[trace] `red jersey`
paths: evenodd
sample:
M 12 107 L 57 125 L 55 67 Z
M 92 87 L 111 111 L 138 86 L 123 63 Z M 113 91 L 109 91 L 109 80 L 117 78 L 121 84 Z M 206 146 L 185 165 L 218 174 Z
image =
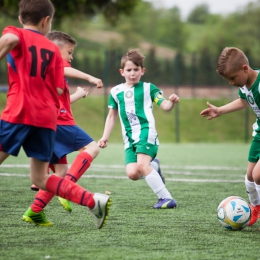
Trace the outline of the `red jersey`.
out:
M 3 34 L 11 33 L 16 35 L 19 39 L 18 44 L 8 53 L 7 57 L 8 73 L 9 89 L 7 93 L 7 103 L 5 108 L 1 115 L 1 119 L 8 122 L 16 124 L 22 124 L 45 128 L 49 128 L 56 131 L 57 121 L 57 117 L 59 109 L 59 98 L 57 92 L 57 87 L 64 89 L 64 69 L 62 65 L 62 60 L 59 48 L 40 33 L 37 31 L 26 29 L 17 28 L 12 26 L 9 26 L 4 29 Z
M 57 124 L 60 125 L 76 125 L 71 109 L 70 98 L 70 94 L 69 90 L 68 81 L 67 77 L 64 77 L 64 87 L 65 85 L 64 92 L 59 96 L 60 102 L 60 109 L 58 117 L 58 121 Z M 66 67 L 71 67 L 70 63 L 64 59 L 63 60 L 63 66 Z

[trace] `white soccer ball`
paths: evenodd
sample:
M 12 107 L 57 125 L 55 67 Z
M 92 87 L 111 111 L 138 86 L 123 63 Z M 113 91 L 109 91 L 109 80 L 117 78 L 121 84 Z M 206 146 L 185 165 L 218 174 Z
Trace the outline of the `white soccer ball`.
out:
M 223 200 L 219 205 L 217 209 L 217 215 L 218 219 L 222 226 L 228 230 L 238 231 L 243 229 L 247 226 L 249 221 L 250 221 L 251 215 L 251 210 L 249 205 L 246 200 L 238 196 L 230 196 Z

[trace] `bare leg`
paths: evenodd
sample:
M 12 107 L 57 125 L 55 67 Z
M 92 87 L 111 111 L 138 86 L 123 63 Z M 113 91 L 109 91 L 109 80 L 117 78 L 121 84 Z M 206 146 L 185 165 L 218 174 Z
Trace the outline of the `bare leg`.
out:
M 46 183 L 48 178 L 48 174 L 47 174 L 49 162 L 44 162 L 39 160 L 35 158 L 30 158 L 30 176 L 31 182 L 41 189 L 46 190 Z
M 0 163 L 1 165 L 4 160 L 5 162 L 5 159 L 10 155 L 2 151 L 0 151 Z

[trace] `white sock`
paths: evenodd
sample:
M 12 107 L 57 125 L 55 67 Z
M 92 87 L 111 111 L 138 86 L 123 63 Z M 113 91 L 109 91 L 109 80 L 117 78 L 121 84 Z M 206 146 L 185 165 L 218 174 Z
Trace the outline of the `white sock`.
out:
M 172 199 L 172 197 L 171 195 L 165 186 L 158 172 L 153 169 L 146 177 L 145 179 L 147 183 L 153 191 L 158 197 L 159 198 L 167 198 Z
M 260 185 L 256 185 L 254 182 L 250 182 L 247 178 L 247 174 L 245 177 L 245 184 L 248 195 L 249 200 L 252 205 L 255 206 L 260 204 Z
M 158 167 L 159 168 L 157 163 L 155 161 L 151 161 L 150 164 L 151 167 L 156 171 L 158 171 Z
M 158 171 L 158 167 L 159 168 L 157 163 L 155 161 L 151 161 L 150 164 L 151 167 L 156 171 Z M 144 175 L 142 175 L 140 179 L 144 179 L 147 177 Z

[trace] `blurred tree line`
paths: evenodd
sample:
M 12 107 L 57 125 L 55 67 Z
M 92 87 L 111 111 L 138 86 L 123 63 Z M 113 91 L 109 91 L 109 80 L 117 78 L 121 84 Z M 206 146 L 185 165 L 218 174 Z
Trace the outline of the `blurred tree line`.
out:
M 65 1 L 61 0 L 51 0 L 55 8 L 55 18 L 54 23 L 61 23 L 63 18 L 69 17 L 73 19 L 84 19 L 86 15 L 91 16 L 95 15 L 98 13 L 102 14 L 105 19 L 111 23 L 109 24 L 115 24 L 120 14 L 125 14 L 130 15 L 135 7 L 141 0 L 133 0 L 129 1 L 121 0 L 68 0 Z M 18 5 L 21 0 L 0 0 L 0 12 L 4 15 L 6 15 L 15 19 L 17 18 L 19 9 L 18 10 Z M 34 0 L 27 0 L 32 1 Z
M 260 0 L 246 4 L 240 9 L 231 14 L 224 16 L 220 14 L 210 14 L 208 5 L 204 4 L 196 6 L 185 21 L 181 17 L 181 11 L 176 7 L 169 9 L 157 9 L 149 2 L 138 0 L 125 1 L 121 0 L 75 0 L 67 1 L 53 0 L 56 11 L 53 29 L 61 30 L 73 36 L 79 42 L 74 55 L 73 66 L 94 76 L 102 78 L 106 84 L 116 84 L 122 81 L 119 71 L 121 56 L 130 48 L 140 48 L 146 56 L 145 62 L 146 72 L 142 80 L 153 82 L 155 84 L 173 85 L 223 85 L 227 83 L 215 72 L 218 56 L 224 47 L 231 46 L 237 47 L 244 51 L 249 58 L 251 67 L 260 67 L 260 30 L 258 25 L 260 21 Z M 5 13 L 0 16 L 0 24 L 2 28 L 9 24 L 18 25 L 17 21 L 10 18 L 17 12 L 17 4 L 20 0 L 0 0 L 0 12 Z M 120 37 L 107 41 L 97 41 L 89 35 L 94 31 L 117 33 Z M 158 51 L 159 46 L 167 48 L 174 52 L 174 56 L 161 57 Z M 0 77 L 2 83 L 6 82 L 6 67 L 3 61 L 0 65 Z M 145 49 L 141 46 L 144 42 L 148 42 L 150 47 Z M 72 83 L 78 83 L 75 79 Z

